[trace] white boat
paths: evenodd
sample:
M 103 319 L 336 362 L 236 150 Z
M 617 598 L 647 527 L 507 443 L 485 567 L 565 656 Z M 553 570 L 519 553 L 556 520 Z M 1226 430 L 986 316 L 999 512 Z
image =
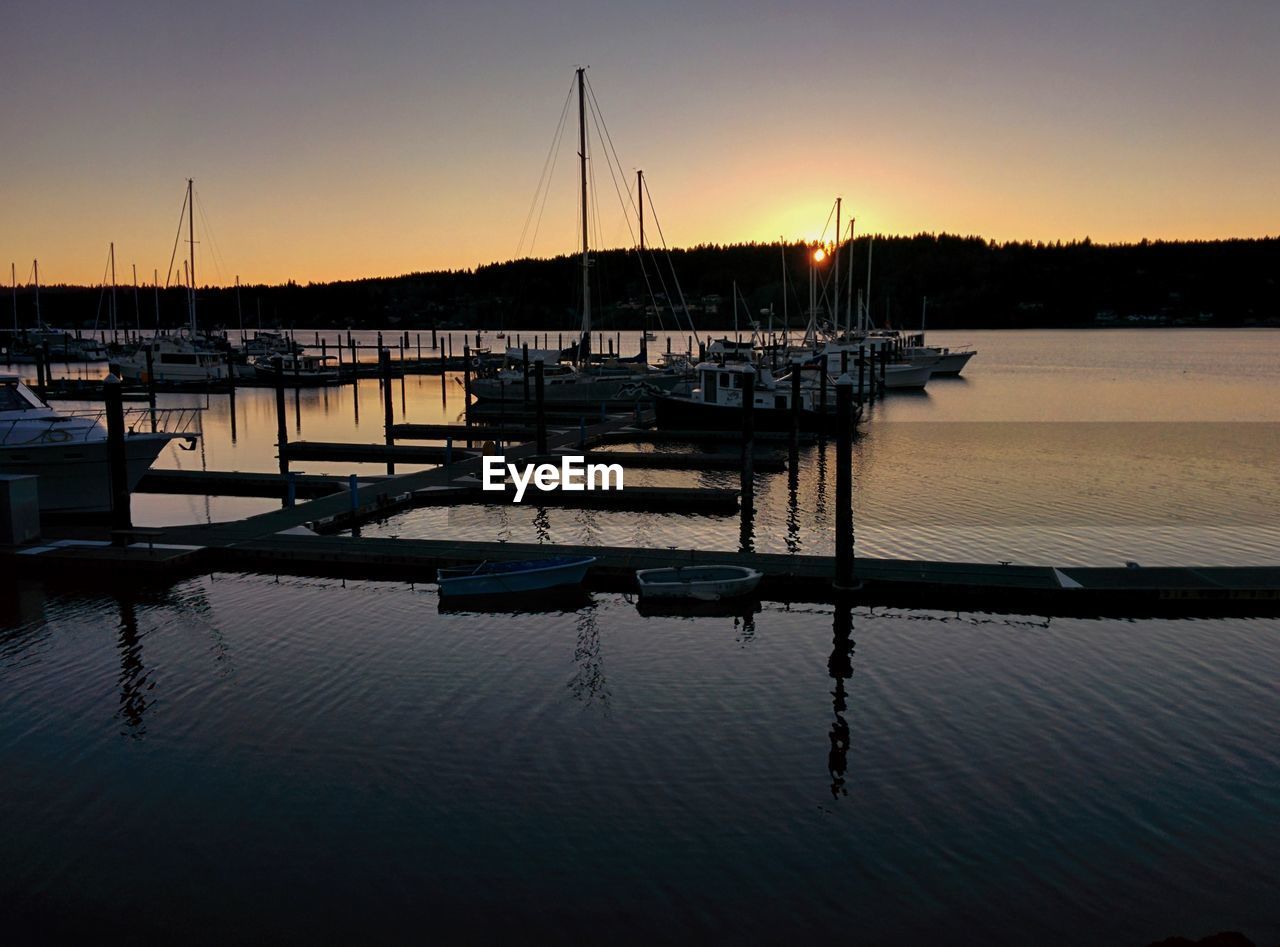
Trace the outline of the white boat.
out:
M 664 600 L 683 599 L 695 601 L 718 601 L 750 595 L 757 588 L 763 573 L 748 567 L 716 564 L 637 570 L 636 577 L 641 600 Z
M 110 369 L 128 383 L 145 384 L 152 380 L 160 384 L 195 384 L 222 381 L 228 379 L 228 360 L 224 353 L 207 347 L 187 336 L 159 336 L 145 342 L 133 351 L 110 361 Z M 151 369 L 154 379 L 148 375 L 147 349 L 151 351 Z
M 41 511 L 65 513 L 107 511 L 110 507 L 110 481 L 106 427 L 103 412 L 91 415 L 64 414 L 47 406 L 14 374 L 0 374 L 0 473 L 37 476 Z M 176 437 L 194 441 L 194 435 L 167 432 L 151 433 L 149 423 L 145 433 L 127 433 L 125 440 L 129 490 L 133 490 L 164 447 Z M 189 417 L 191 412 L 178 412 Z

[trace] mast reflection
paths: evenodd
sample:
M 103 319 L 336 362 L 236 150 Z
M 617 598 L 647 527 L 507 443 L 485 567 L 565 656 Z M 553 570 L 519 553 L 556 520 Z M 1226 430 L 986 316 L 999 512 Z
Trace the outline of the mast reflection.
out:
M 154 685 L 143 662 L 135 604 L 131 598 L 120 598 L 119 602 L 120 622 L 118 638 L 121 666 L 119 678 L 120 694 L 118 715 L 125 724 L 124 734 L 139 738 L 145 735 L 144 716 L 149 703 L 145 695 Z

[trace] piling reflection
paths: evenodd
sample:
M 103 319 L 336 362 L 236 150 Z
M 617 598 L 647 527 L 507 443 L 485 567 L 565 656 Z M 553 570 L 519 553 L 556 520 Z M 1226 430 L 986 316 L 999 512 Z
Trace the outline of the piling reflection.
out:
M 853 670 L 852 659 L 855 643 L 852 638 L 852 608 L 846 604 L 837 604 L 834 611 L 832 651 L 828 659 L 828 672 L 836 685 L 831 693 L 833 701 L 833 719 L 829 733 L 828 772 L 831 780 L 830 789 L 834 800 L 847 794 L 846 782 L 847 762 L 850 739 L 849 727 L 845 715 L 847 708 L 847 695 L 845 683 L 852 675 Z
M 789 460 L 788 481 L 788 500 L 786 524 L 785 545 L 789 554 L 797 554 L 800 548 L 799 536 L 800 526 L 798 485 L 799 479 L 797 455 L 792 453 Z
M 118 716 L 125 723 L 125 735 L 140 738 L 145 735 L 144 716 L 149 703 L 145 695 L 153 686 L 143 661 L 135 603 L 132 598 L 123 597 L 118 600 L 120 615 L 118 642 L 121 666 L 119 678 L 120 694 Z
M 609 694 L 602 658 L 599 630 L 594 606 L 579 610 L 577 617 L 577 635 L 574 652 L 575 673 L 569 684 L 570 691 L 574 698 L 585 705 L 596 702 L 607 709 Z

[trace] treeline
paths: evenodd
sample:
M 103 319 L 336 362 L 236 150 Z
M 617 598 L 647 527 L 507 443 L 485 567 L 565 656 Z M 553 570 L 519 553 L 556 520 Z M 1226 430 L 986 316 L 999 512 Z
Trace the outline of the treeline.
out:
M 1141 324 L 1170 325 L 1280 325 L 1280 238 L 1100 245 L 1090 242 L 997 244 L 975 237 L 923 235 L 874 238 L 869 310 L 876 325 L 918 326 L 925 296 L 930 328 L 1017 328 Z M 581 271 L 577 256 L 488 264 L 472 270 L 430 272 L 328 283 L 242 286 L 238 298 L 235 288 L 200 288 L 196 310 L 201 327 L 412 328 L 444 327 L 573 329 L 580 321 Z M 706 245 L 641 256 L 636 251 L 606 250 L 593 257 L 591 272 L 594 324 L 601 329 L 674 328 L 671 303 L 683 297 L 699 330 L 734 326 L 733 289 L 739 291 L 737 322 L 766 321 L 769 307 L 779 328 L 785 311 L 793 327 L 805 324 L 809 305 L 812 247 L 801 243 Z M 61 327 L 108 327 L 109 292 L 97 287 L 50 286 L 40 290 L 41 313 L 47 323 Z M 188 315 L 185 290 L 140 291 L 136 308 L 132 286 L 116 291 L 117 327 L 153 328 L 158 317 L 164 327 L 184 324 Z M 868 241 L 864 236 L 852 244 L 854 292 L 866 289 Z M 817 296 L 828 305 L 832 298 L 832 258 L 814 267 Z M 29 290 L 18 290 L 19 324 L 34 326 L 34 301 Z M 841 259 L 841 310 L 848 299 L 850 247 L 843 247 Z M 645 314 L 655 301 L 662 312 L 658 320 Z

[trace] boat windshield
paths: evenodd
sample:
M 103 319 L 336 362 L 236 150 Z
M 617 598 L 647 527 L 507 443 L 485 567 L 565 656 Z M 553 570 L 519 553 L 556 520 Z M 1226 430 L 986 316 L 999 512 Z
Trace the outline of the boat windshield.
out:
M 27 410 L 44 407 L 37 398 L 17 381 L 12 380 L 0 382 L 0 411 Z

